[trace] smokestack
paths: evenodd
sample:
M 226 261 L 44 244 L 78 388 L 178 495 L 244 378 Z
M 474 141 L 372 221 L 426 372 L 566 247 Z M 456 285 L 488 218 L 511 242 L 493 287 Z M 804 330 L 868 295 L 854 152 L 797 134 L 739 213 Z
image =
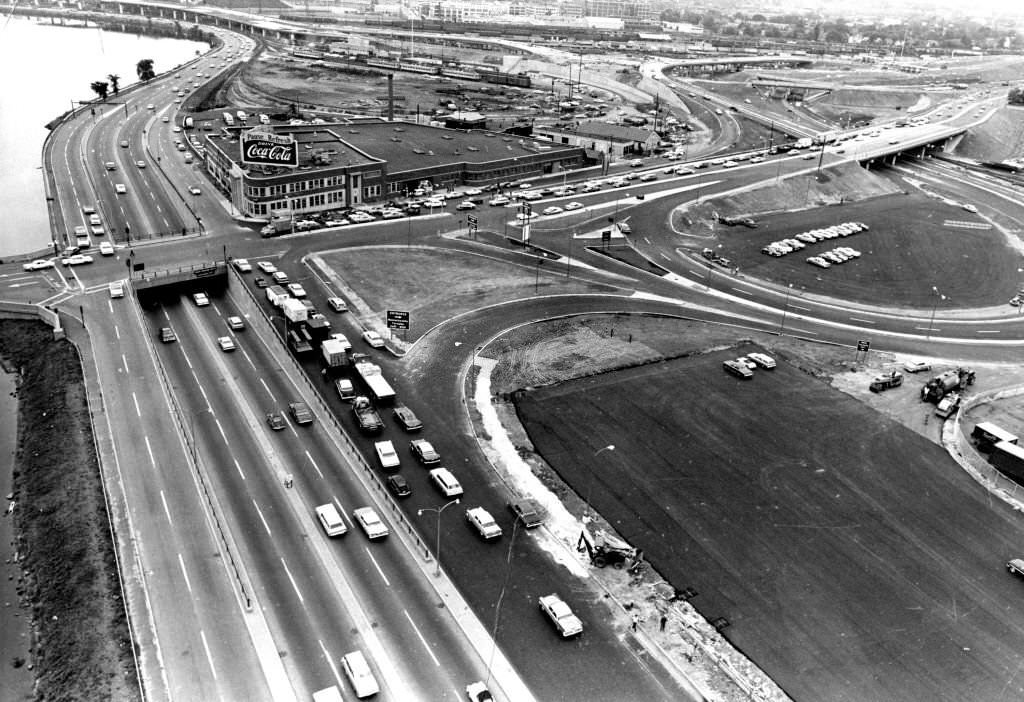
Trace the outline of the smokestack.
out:
M 393 121 L 394 109 L 393 74 L 388 74 L 388 104 L 387 119 L 389 122 Z

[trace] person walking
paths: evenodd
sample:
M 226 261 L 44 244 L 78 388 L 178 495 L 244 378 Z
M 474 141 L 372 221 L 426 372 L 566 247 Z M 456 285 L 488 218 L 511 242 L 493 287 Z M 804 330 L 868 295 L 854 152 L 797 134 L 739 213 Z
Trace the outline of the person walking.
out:
M 635 611 L 632 615 L 632 619 L 631 626 L 633 632 L 636 632 L 639 622 L 639 615 Z

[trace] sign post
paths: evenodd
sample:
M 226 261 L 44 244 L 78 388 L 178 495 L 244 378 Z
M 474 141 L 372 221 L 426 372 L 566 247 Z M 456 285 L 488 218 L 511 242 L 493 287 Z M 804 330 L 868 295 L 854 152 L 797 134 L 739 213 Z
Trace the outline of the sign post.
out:
M 870 340 L 858 340 L 856 348 L 855 363 L 861 362 L 860 355 L 863 351 L 865 362 L 870 348 Z
M 393 330 L 400 329 L 404 332 L 408 330 L 410 326 L 410 312 L 406 311 L 392 310 L 386 310 L 386 324 L 387 328 Z M 403 332 L 403 341 L 406 341 L 406 334 Z

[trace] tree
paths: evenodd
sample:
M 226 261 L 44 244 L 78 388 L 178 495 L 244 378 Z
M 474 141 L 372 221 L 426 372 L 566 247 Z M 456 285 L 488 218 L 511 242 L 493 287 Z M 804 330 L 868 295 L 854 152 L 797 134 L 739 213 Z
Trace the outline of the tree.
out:
M 98 95 L 100 99 L 106 101 L 108 94 L 108 83 L 104 81 L 94 81 L 89 87 Z
M 111 74 L 107 76 L 109 81 L 111 89 L 116 97 L 119 92 L 119 76 L 115 74 Z
M 153 69 L 153 59 L 142 59 L 137 64 L 137 74 L 140 80 L 144 81 L 149 81 L 156 75 Z

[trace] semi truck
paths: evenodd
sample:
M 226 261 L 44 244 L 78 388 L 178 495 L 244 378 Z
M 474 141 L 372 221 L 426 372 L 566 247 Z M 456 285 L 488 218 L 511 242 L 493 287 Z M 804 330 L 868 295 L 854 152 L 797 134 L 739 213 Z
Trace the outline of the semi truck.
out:
M 380 415 L 367 396 L 357 396 L 352 403 L 352 410 L 359 428 L 363 433 L 372 434 L 380 433 L 383 429 L 383 421 Z
M 1024 485 L 1024 449 L 1016 444 L 1003 441 L 999 441 L 993 446 L 989 455 L 989 462 L 998 470 L 1016 483 Z
M 382 375 L 380 366 L 371 362 L 365 355 L 361 354 L 353 358 L 354 362 L 353 367 L 362 380 L 370 395 L 376 403 L 384 403 L 393 401 L 395 396 L 394 390 Z

